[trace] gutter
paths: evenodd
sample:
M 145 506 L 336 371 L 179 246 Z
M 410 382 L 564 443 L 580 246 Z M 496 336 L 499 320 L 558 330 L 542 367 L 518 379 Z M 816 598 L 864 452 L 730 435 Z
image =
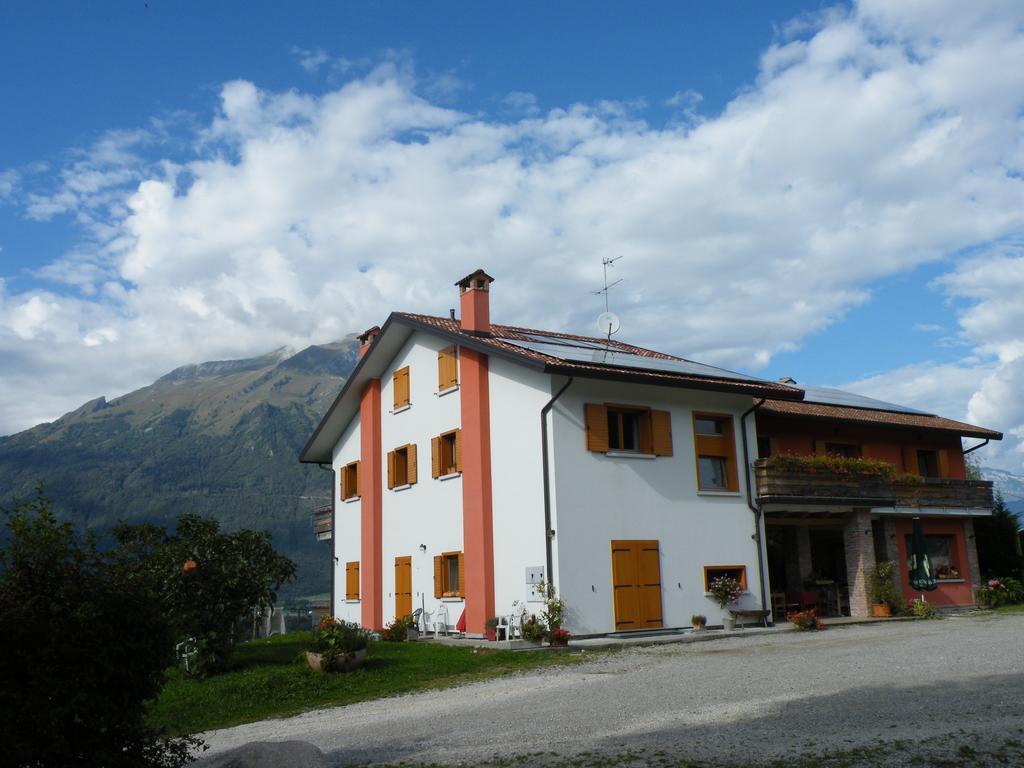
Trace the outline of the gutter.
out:
M 566 382 L 553 396 L 541 410 L 540 414 L 541 424 L 542 456 L 542 475 L 545 530 L 544 534 L 546 562 L 545 581 L 549 584 L 553 584 L 553 554 L 552 539 L 554 535 L 551 525 L 551 505 L 547 415 L 557 401 L 573 382 L 573 376 L 569 376 Z
M 966 455 L 983 447 L 987 445 L 990 441 L 990 439 L 985 439 L 983 442 L 968 449 L 962 451 L 962 455 Z
M 327 465 L 323 463 L 317 463 L 317 467 L 325 471 L 330 471 L 332 476 L 331 485 L 332 530 L 331 545 L 330 568 L 330 594 L 329 615 L 334 616 L 335 598 L 336 568 L 336 556 L 333 554 L 336 549 L 336 533 L 334 529 L 337 518 L 337 499 L 335 491 L 337 476 L 333 465 Z
M 746 503 L 755 516 L 755 531 L 752 538 L 757 543 L 758 565 L 758 575 L 760 587 L 761 610 L 768 610 L 765 588 L 766 581 L 764 570 L 764 551 L 761 533 L 762 525 L 762 510 L 760 506 L 754 504 L 752 494 L 751 472 L 746 424 L 746 418 L 757 409 L 765 403 L 766 399 L 762 398 L 742 414 L 740 419 L 745 473 L 746 493 Z

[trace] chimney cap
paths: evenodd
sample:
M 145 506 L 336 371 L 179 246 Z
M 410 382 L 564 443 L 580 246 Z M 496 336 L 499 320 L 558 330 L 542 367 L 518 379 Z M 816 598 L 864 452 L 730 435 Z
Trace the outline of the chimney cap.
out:
M 369 343 L 371 341 L 381 332 L 381 328 L 375 325 L 368 329 L 358 336 L 359 341 L 363 344 Z
M 483 280 L 486 285 L 494 281 L 494 278 L 488 275 L 482 268 L 478 268 L 477 270 L 456 282 L 455 285 L 465 290 L 471 287 L 471 283 Z

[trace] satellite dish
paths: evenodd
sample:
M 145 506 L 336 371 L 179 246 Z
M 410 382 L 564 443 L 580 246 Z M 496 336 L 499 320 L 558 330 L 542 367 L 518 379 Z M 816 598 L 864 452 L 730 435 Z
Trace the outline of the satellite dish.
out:
M 602 334 L 610 336 L 618 331 L 620 327 L 620 319 L 615 313 L 609 312 L 605 312 L 597 317 L 597 327 Z

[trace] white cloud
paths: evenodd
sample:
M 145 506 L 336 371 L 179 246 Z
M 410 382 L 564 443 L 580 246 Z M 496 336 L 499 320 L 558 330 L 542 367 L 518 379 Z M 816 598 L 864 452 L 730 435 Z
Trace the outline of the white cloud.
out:
M 531 116 L 539 113 L 539 108 L 537 99 L 535 95 L 531 93 L 518 91 L 512 91 L 505 96 L 504 101 L 505 106 L 514 113 Z
M 956 4 L 893 12 L 873 4 L 817 16 L 764 53 L 760 75 L 720 113 L 678 125 L 652 126 L 639 119 L 637 104 L 605 102 L 532 112 L 527 93 L 512 99 L 524 112 L 504 119 L 460 112 L 437 103 L 438 77 L 419 82 L 402 56 L 319 97 L 294 91 L 273 93 L 241 79 L 223 85 L 220 107 L 196 137 L 192 156 L 141 161 L 131 142 L 113 141 L 69 165 L 56 187 L 29 203 L 36 216 L 82 216 L 92 243 L 58 259 L 40 274 L 76 287 L 74 295 L 0 293 L 0 359 L 9 373 L 0 378 L 0 432 L 26 426 L 41 414 L 55 416 L 98 394 L 115 394 L 145 383 L 177 364 L 331 340 L 379 321 L 391 308 L 443 313 L 456 301 L 451 281 L 480 265 L 496 275 L 493 315 L 497 320 L 587 331 L 601 305 L 589 292 L 600 286 L 601 257 L 625 255 L 612 301 L 623 320 L 622 338 L 734 367 L 764 364 L 868 299 L 871 282 L 1024 231 L 1021 124 L 1024 90 L 1024 55 L 1021 10 L 1011 6 L 999 16 Z M 983 295 L 985 260 L 959 273 L 954 300 L 980 308 L 963 315 L 964 340 L 985 359 L 1011 357 L 1020 334 L 981 308 L 998 299 Z M 955 372 L 962 411 L 972 385 L 997 371 L 965 365 Z
M 943 332 L 946 330 L 944 326 L 938 324 L 926 323 L 915 323 L 913 326 L 913 330 L 923 333 L 938 333 Z
M 292 52 L 302 69 L 309 74 L 314 74 L 318 72 L 322 66 L 328 63 L 331 59 L 330 55 L 322 49 L 309 50 L 298 47 L 293 47 Z

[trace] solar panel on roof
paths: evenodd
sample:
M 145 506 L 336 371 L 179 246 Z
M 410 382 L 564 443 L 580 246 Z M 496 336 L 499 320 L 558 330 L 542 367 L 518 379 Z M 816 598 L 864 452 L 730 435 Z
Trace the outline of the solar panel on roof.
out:
M 900 405 L 890 403 L 861 395 L 832 388 L 807 386 L 799 385 L 805 392 L 804 402 L 903 413 L 932 416 L 933 414 Z
M 593 342 L 576 339 L 571 339 L 532 333 L 522 333 L 521 335 L 534 342 L 556 344 L 566 346 L 574 346 L 591 349 L 604 349 L 606 345 L 603 345 L 599 342 Z M 515 344 L 517 340 L 508 339 L 504 340 Z
M 678 374 L 753 382 L 764 384 L 764 380 L 738 373 L 686 360 L 677 360 L 646 357 L 596 345 L 580 346 L 570 346 L 575 340 L 566 340 L 556 343 L 503 339 L 503 341 L 543 354 L 569 361 Z

